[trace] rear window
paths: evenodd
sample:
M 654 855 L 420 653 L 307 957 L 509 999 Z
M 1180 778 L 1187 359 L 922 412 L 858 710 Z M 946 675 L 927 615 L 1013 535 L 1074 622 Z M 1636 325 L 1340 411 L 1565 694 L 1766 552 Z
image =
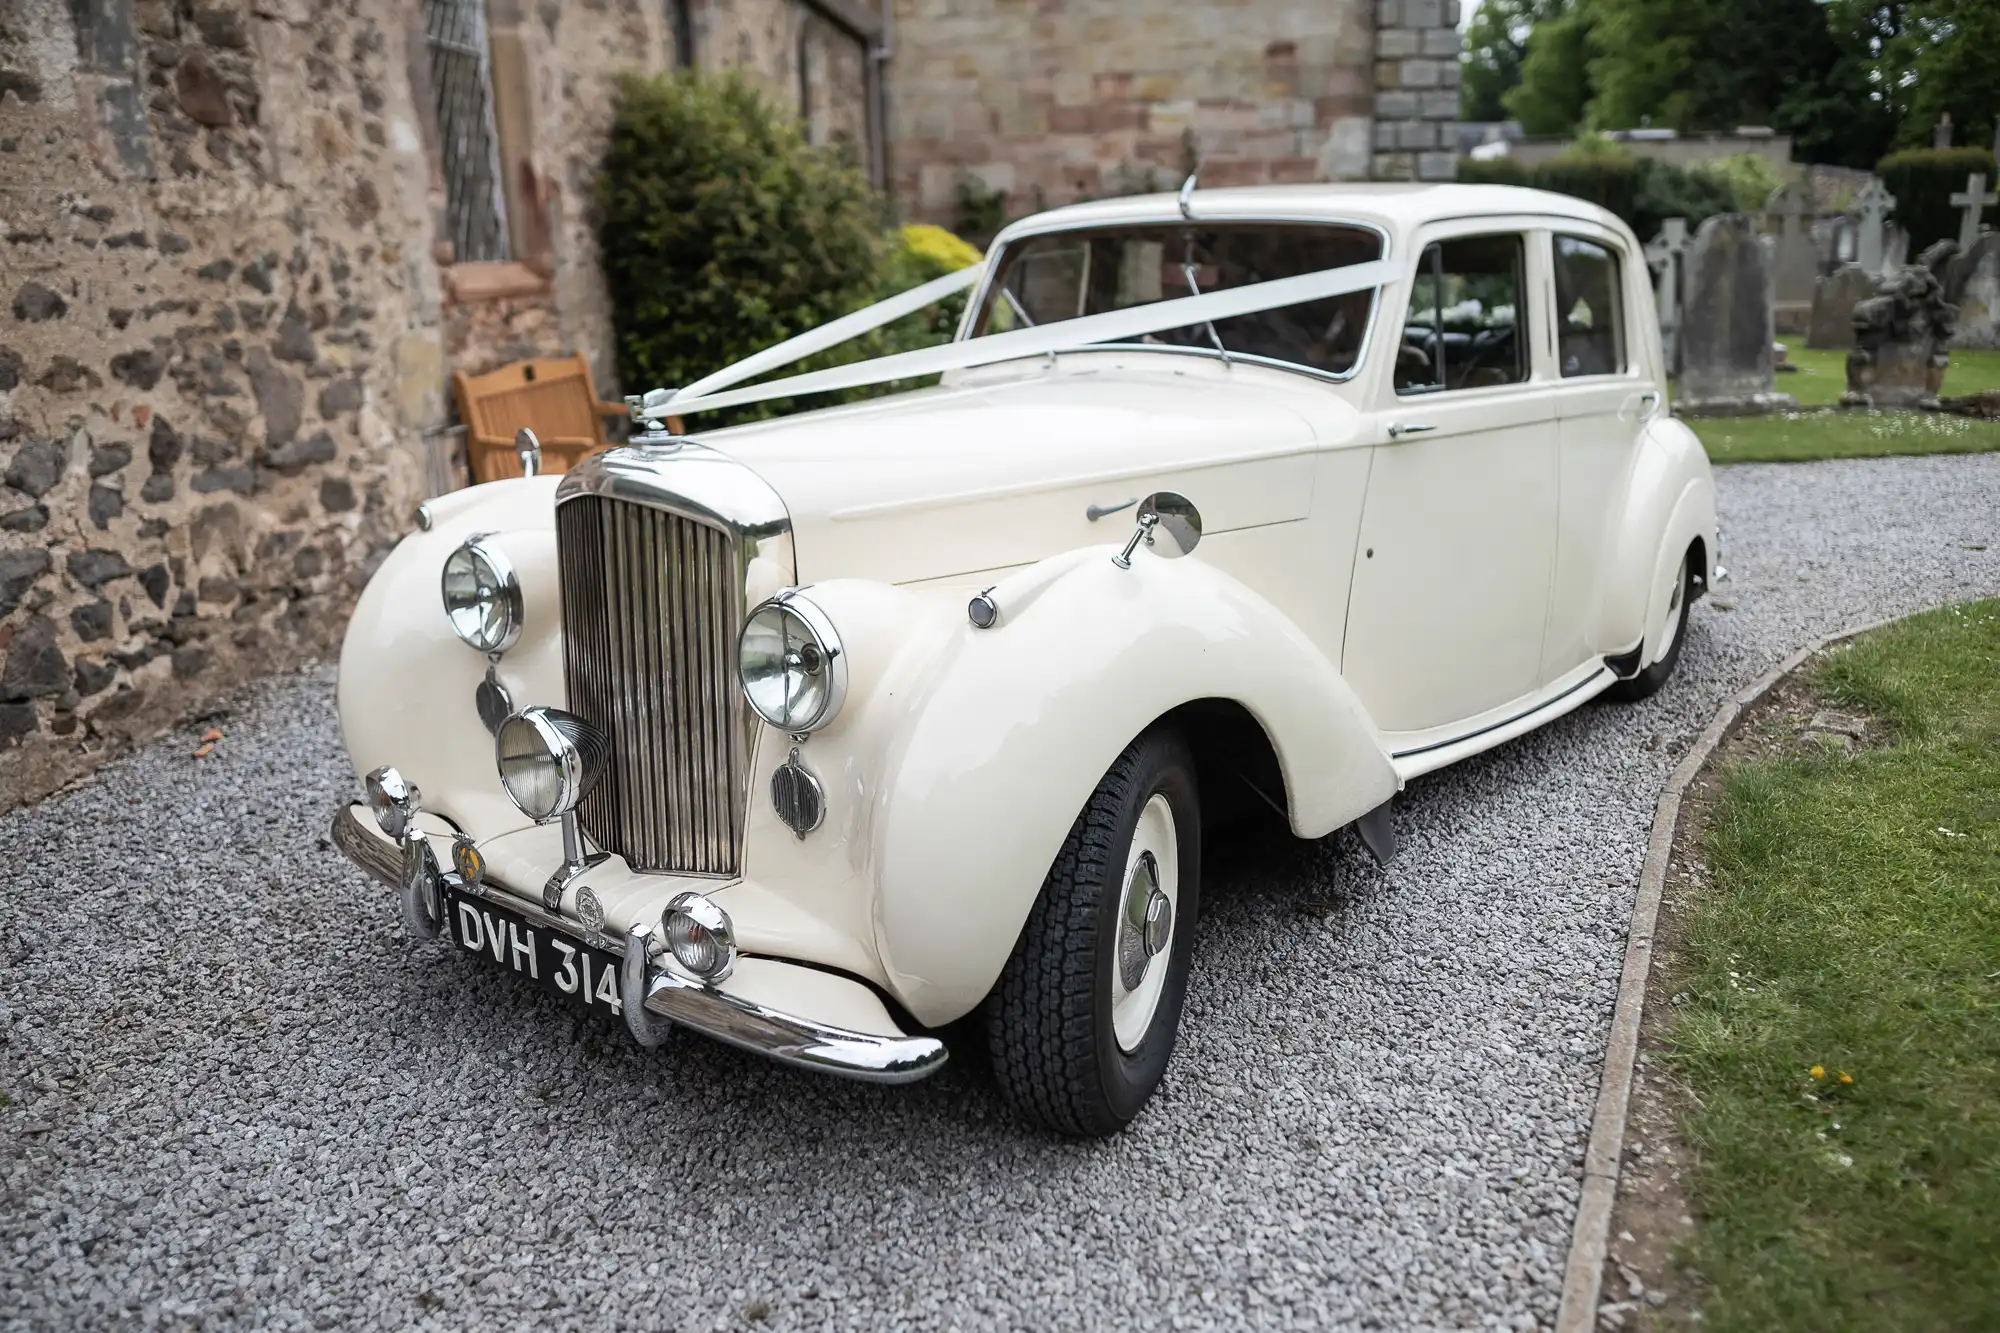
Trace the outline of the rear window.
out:
M 978 337 L 1372 261 L 1381 257 L 1383 243 L 1375 232 L 1354 226 L 1256 223 L 1194 223 L 1068 231 L 1029 237 L 1005 247 L 971 333 Z M 1215 321 L 1215 333 L 1229 353 L 1284 362 L 1341 377 L 1355 369 L 1375 294 L 1367 291 Z M 1214 343 L 1203 324 L 1141 336 L 1137 344 L 1213 349 Z

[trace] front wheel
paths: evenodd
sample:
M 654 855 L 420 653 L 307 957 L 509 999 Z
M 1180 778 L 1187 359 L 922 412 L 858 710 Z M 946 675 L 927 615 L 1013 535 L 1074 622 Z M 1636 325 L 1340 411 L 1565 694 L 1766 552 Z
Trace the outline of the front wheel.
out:
M 1119 1130 L 1137 1115 L 1160 1082 L 1173 1050 L 1189 967 L 1200 874 L 1199 807 L 1193 760 L 1183 739 L 1169 728 L 1156 728 L 1132 743 L 1107 772 L 1069 832 L 986 1008 L 986 1022 L 995 1073 L 1004 1095 L 1022 1115 L 1058 1132 L 1101 1137 Z
M 1682 649 L 1694 586 L 1689 555 L 1685 553 L 1674 574 L 1660 632 L 1662 645 L 1653 663 L 1633 677 L 1614 683 L 1606 693 L 1609 698 L 1617 701 L 1632 702 L 1645 699 L 1659 690 L 1675 670 Z

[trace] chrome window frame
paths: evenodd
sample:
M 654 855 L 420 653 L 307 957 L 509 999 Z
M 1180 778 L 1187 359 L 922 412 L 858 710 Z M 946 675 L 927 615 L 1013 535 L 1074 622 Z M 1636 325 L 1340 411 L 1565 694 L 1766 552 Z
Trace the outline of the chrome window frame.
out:
M 1079 219 L 1062 225 L 1037 229 L 1012 238 L 1010 246 L 1042 237 L 1080 230 L 1111 230 L 1118 227 L 1165 227 L 1210 224 L 1260 223 L 1338 228 L 1374 233 L 1381 245 L 1378 261 L 1395 259 L 1393 238 L 1387 228 L 1374 222 L 1318 216 L 1257 214 L 1201 214 L 1190 220 L 1176 216 L 1113 224 L 1097 219 Z M 1371 309 L 1352 367 L 1344 372 L 1332 372 L 1285 360 L 1232 351 L 1225 355 L 1212 348 L 1141 343 L 1096 343 L 1056 353 L 1063 357 L 1081 352 L 1114 350 L 1190 354 L 1224 362 L 1237 361 L 1262 365 L 1333 383 L 1350 383 L 1368 364 L 1383 302 L 1386 284 L 1371 289 Z M 987 253 L 985 271 L 969 299 L 954 342 L 972 341 L 971 330 L 978 311 L 984 306 L 1008 247 L 1003 246 Z

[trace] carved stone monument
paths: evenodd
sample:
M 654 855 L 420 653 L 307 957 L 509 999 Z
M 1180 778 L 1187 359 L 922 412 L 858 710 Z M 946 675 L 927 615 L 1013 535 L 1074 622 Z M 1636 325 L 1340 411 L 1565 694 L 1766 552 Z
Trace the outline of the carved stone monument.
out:
M 1844 266 L 1829 277 L 1822 279 L 1817 286 L 1806 345 L 1816 349 L 1847 349 L 1854 345 L 1853 311 L 1858 303 L 1877 294 L 1878 276 L 1859 263 Z
M 1773 251 L 1775 320 L 1778 331 L 1803 332 L 1808 320 L 1818 276 L 1818 260 L 1811 233 L 1812 203 L 1809 188 L 1803 184 L 1791 184 L 1781 187 L 1771 195 L 1767 210 L 1775 217 L 1776 232 Z
M 1677 409 L 1691 415 L 1747 414 L 1794 407 L 1795 399 L 1773 391 L 1773 310 L 1771 273 L 1750 214 L 1715 214 L 1700 225 L 1685 261 Z
M 1925 251 L 1918 264 L 1905 267 L 1882 282 L 1876 295 L 1858 303 L 1854 310 L 1855 346 L 1847 358 L 1848 388 L 1841 405 L 1883 408 L 1937 408 L 1943 378 L 1949 359 L 1948 346 L 1955 331 L 1957 309 L 1944 299 L 1942 273 L 1958 248 L 1952 241 L 1940 241 Z

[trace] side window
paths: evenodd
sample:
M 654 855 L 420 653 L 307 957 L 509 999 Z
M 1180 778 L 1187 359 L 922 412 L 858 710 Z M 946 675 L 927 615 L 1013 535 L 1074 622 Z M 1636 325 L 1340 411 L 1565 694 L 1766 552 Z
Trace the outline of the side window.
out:
M 1422 253 L 1393 373 L 1397 394 L 1412 395 L 1509 384 L 1528 379 L 1528 343 L 1525 315 L 1524 241 L 1518 233 L 1460 238 L 1433 243 Z
M 1557 235 L 1554 239 L 1554 282 L 1556 298 L 1559 367 L 1562 376 L 1569 377 L 1620 373 L 1626 368 L 1624 314 L 1618 255 L 1603 245 L 1577 237 Z

